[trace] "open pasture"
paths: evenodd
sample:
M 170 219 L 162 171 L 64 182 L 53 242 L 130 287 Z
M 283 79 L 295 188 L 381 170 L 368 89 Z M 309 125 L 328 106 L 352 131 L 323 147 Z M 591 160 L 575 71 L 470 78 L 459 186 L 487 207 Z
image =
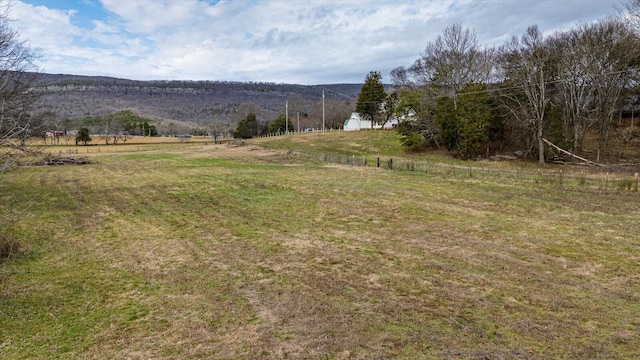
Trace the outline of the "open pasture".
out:
M 56 141 L 52 138 L 48 138 L 45 143 L 42 138 L 32 138 L 27 143 L 30 147 L 49 153 L 61 155 L 71 155 L 75 154 L 80 155 L 110 153 L 120 153 L 137 152 L 151 150 L 162 150 L 179 148 L 195 145 L 214 144 L 214 140 L 210 137 L 206 136 L 180 137 L 153 137 L 129 136 L 126 141 L 119 139 L 116 145 L 110 136 L 107 143 L 104 136 L 99 136 L 93 135 L 91 141 L 86 145 L 83 144 L 75 145 L 75 137 L 62 137 Z M 228 138 L 223 142 L 231 142 Z
M 6 174 L 0 185 L 0 205 L 4 214 L 11 210 L 6 231 L 22 239 L 21 254 L 0 265 L 0 358 L 230 359 L 234 358 L 419 359 L 462 358 L 467 359 L 640 358 L 640 197 L 634 192 L 566 192 L 550 187 L 449 178 L 429 174 L 323 164 L 287 156 L 286 152 L 253 146 L 206 145 L 174 147 L 147 152 L 101 154 L 91 166 L 21 167 Z

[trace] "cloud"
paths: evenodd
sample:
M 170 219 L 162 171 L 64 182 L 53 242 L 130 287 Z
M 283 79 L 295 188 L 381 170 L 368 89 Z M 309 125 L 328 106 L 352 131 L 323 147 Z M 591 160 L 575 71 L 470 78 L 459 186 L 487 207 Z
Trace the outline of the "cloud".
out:
M 11 9 L 10 18 L 14 18 L 19 25 L 18 29 L 21 37 L 27 39 L 32 47 L 42 49 L 47 52 L 54 52 L 72 45 L 74 37 L 79 36 L 83 31 L 71 24 L 71 19 L 77 12 L 72 9 L 63 11 L 50 9 L 44 6 L 34 6 L 20 2 L 16 2 Z
M 565 29 L 581 21 L 590 21 L 612 13 L 612 7 L 598 0 L 531 1 L 527 0 L 461 0 L 454 2 L 443 0 L 424 1 L 358 0 L 330 1 L 319 0 L 265 1 L 141 0 L 103 0 L 90 6 L 101 8 L 104 17 L 83 22 L 77 21 L 93 15 L 81 6 L 64 9 L 32 5 L 17 1 L 12 11 L 18 22 L 21 34 L 30 39 L 32 46 L 41 48 L 45 61 L 45 71 L 57 72 L 66 71 L 88 75 L 106 75 L 138 79 L 171 79 L 267 81 L 310 84 L 340 82 L 361 82 L 370 70 L 379 70 L 385 77 L 394 67 L 412 64 L 428 43 L 441 34 L 444 28 L 455 22 L 475 30 L 482 44 L 497 45 L 515 35 L 520 36 L 529 25 L 537 24 L 544 32 Z

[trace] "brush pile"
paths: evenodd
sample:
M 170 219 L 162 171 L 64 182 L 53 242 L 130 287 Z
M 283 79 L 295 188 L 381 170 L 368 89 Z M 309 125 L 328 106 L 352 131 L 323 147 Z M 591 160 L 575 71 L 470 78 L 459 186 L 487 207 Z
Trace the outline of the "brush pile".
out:
M 86 158 L 60 157 L 62 156 L 47 156 L 42 159 L 37 161 L 26 163 L 26 165 L 31 166 L 42 166 L 63 165 L 79 165 L 90 164 L 93 162 Z

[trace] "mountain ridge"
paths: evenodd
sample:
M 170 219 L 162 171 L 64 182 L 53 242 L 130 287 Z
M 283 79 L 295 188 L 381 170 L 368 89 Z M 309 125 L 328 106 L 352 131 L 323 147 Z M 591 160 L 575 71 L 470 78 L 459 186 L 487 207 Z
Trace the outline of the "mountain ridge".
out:
M 254 112 L 260 121 L 269 121 L 288 110 L 291 117 L 301 115 L 305 127 L 315 127 L 321 118 L 323 101 L 325 110 L 329 110 L 328 126 L 335 127 L 340 126 L 353 110 L 356 98 L 363 84 L 329 84 L 305 85 L 277 83 L 198 80 L 134 80 L 101 76 L 90 76 L 67 74 L 43 74 L 38 77 L 37 88 L 43 93 L 38 104 L 53 113 L 56 121 L 61 122 L 93 116 L 103 116 L 123 110 L 130 110 L 143 117 L 149 118 L 160 124 L 175 124 L 188 128 L 199 128 L 215 122 L 232 127 L 249 112 Z

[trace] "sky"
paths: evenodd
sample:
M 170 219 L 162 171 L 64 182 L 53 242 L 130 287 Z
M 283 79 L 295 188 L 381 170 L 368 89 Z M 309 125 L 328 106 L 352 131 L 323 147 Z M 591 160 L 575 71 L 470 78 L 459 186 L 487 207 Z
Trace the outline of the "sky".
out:
M 445 28 L 456 23 L 473 30 L 482 46 L 500 45 L 514 36 L 521 36 L 528 26 L 536 25 L 546 34 L 569 29 L 579 24 L 598 20 L 618 13 L 622 0 L 301 0 L 15 0 L 9 14 L 10 24 L 40 57 L 38 65 L 44 73 L 107 76 L 139 80 L 201 80 L 269 82 L 311 85 L 337 83 L 362 83 L 369 72 L 375 70 L 382 74 L 384 82 L 391 82 L 389 71 L 399 66 L 410 66 L 422 53 L 429 42 L 435 41 Z

